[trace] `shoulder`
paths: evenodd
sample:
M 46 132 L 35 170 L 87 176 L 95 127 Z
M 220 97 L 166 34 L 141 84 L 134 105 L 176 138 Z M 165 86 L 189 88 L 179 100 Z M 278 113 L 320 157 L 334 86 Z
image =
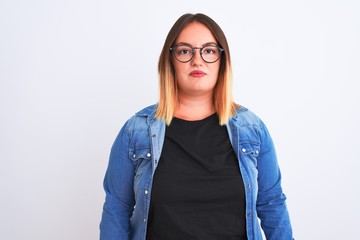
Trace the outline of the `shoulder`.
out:
M 261 119 L 253 112 L 247 108 L 243 106 L 240 106 L 237 110 L 235 115 L 233 116 L 231 120 L 235 122 L 237 125 L 242 126 L 256 125 L 259 126 L 263 125 L 263 123 Z
M 263 143 L 267 143 L 272 140 L 271 139 L 270 134 L 266 126 L 259 116 L 247 108 L 242 106 L 237 110 L 237 111 L 235 115 L 230 119 L 230 125 L 234 126 L 239 132 L 240 130 L 240 136 L 242 136 L 242 138 L 247 138 L 252 140 L 253 141 L 258 140 Z
M 155 115 L 155 113 L 157 109 L 157 104 L 153 104 L 153 105 L 148 106 L 139 111 L 135 113 L 135 116 L 142 117 L 156 116 Z
M 157 104 L 153 104 L 153 105 L 148 106 L 137 112 L 130 118 L 127 121 L 124 126 L 127 131 L 138 130 L 146 130 L 148 127 L 148 122 L 155 118 L 156 108 L 157 110 Z

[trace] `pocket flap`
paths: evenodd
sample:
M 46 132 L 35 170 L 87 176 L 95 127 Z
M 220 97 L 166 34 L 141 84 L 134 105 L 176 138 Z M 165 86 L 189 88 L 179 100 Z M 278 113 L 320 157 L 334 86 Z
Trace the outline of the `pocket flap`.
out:
M 251 154 L 256 157 L 257 156 L 259 155 L 260 149 L 260 144 L 251 142 L 243 142 L 239 144 L 240 150 L 241 153 L 246 154 Z
M 152 155 L 150 147 L 139 147 L 135 146 L 137 147 L 131 148 L 129 150 L 129 158 L 134 161 L 138 160 L 139 159 L 146 159 L 150 160 Z

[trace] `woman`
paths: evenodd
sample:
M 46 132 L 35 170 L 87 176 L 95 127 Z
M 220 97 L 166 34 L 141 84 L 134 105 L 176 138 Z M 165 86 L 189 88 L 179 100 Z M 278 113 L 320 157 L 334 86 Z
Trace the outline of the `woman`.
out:
M 104 182 L 106 196 L 100 228 L 100 239 L 105 240 L 115 239 L 150 240 L 203 239 L 207 240 L 242 239 L 262 239 L 261 227 L 268 239 L 292 239 L 292 231 L 284 196 L 280 182 L 281 178 L 273 143 L 266 127 L 258 117 L 244 107 L 233 103 L 231 89 L 232 75 L 229 48 L 224 34 L 219 26 L 208 16 L 201 14 L 185 14 L 179 18 L 171 29 L 167 37 L 159 59 L 160 96 L 158 104 L 143 109 L 125 123 L 113 145 Z

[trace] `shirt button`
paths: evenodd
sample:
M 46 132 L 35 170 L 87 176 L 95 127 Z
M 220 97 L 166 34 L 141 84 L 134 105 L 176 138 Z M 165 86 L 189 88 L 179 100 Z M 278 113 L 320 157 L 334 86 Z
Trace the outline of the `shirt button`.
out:
M 259 154 L 259 151 L 258 150 L 254 151 L 257 153 L 255 154 Z
M 146 219 L 144 217 L 144 222 L 146 222 Z
M 246 216 L 251 217 L 252 215 L 252 213 L 250 212 L 246 214 L 248 215 Z
M 148 195 L 148 190 L 145 190 L 145 195 Z
M 250 188 L 250 184 L 246 184 L 248 185 L 245 187 Z
M 135 155 L 134 153 L 133 158 L 136 158 L 136 154 Z
M 158 164 L 158 160 L 156 158 L 155 162 L 156 166 Z
M 147 157 L 150 158 L 151 157 L 151 153 L 147 153 Z
M 245 154 L 246 150 L 245 148 L 244 148 L 242 148 L 242 152 L 244 152 Z

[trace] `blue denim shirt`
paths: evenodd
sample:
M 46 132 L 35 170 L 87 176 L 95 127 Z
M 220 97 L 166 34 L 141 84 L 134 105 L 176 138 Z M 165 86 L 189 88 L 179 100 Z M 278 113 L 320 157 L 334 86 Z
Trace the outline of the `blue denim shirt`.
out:
M 145 240 L 149 209 L 153 175 L 159 162 L 165 135 L 166 123 L 155 118 L 156 105 L 152 105 L 140 111 L 125 123 L 112 146 L 109 162 L 104 181 L 104 187 L 106 195 L 100 226 L 100 240 Z M 238 159 L 241 173 L 245 187 L 246 205 L 246 229 L 249 240 L 257 240 L 262 239 L 260 224 L 268 240 L 292 240 L 292 229 L 285 201 L 286 199 L 281 187 L 281 176 L 272 139 L 265 125 L 257 116 L 243 106 L 237 112 L 236 116 L 232 117 L 227 125 L 228 132 L 232 146 Z

